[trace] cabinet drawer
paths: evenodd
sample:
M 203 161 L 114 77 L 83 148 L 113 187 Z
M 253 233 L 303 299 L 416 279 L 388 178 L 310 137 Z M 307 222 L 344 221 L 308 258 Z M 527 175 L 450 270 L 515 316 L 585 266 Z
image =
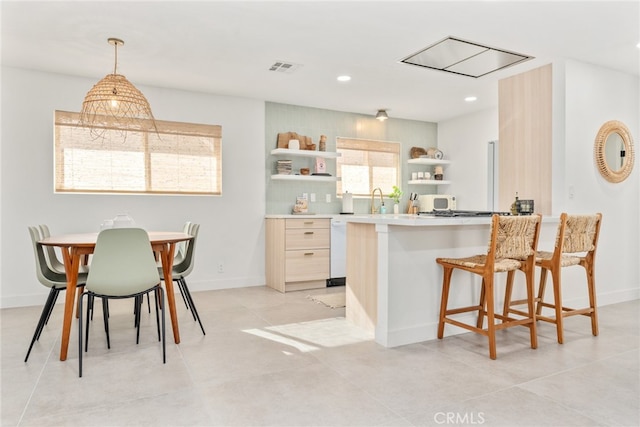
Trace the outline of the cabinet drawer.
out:
M 331 225 L 330 219 L 299 218 L 301 219 L 286 219 L 286 229 L 296 229 L 325 228 L 329 229 Z
M 330 249 L 317 249 L 315 250 L 305 250 L 287 251 L 285 257 L 286 257 L 285 272 L 285 282 L 291 282 L 312 280 L 325 279 L 329 278 L 330 272 Z
M 330 248 L 330 229 L 286 229 L 285 248 L 287 250 L 307 249 L 326 248 Z

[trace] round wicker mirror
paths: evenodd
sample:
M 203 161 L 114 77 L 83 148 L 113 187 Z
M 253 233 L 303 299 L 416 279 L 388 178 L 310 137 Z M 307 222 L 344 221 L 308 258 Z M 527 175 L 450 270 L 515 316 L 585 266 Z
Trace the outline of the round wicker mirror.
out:
M 601 126 L 595 139 L 594 152 L 595 161 L 600 174 L 609 182 L 617 183 L 626 179 L 630 174 L 633 168 L 634 162 L 634 149 L 631 135 L 625 124 L 619 121 L 613 120 L 605 123 Z

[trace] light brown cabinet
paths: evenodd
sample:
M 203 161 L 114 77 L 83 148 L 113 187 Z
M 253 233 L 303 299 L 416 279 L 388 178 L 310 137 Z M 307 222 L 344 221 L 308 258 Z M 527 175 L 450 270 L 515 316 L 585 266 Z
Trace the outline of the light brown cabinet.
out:
M 309 289 L 321 288 L 326 286 L 326 281 L 330 276 L 330 218 L 267 218 L 266 223 L 266 285 L 281 292 Z

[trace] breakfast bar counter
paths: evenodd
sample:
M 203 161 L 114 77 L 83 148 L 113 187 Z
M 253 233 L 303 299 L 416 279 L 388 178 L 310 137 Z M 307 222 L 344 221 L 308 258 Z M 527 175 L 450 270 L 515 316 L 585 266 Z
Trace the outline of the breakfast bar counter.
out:
M 459 257 L 486 253 L 490 230 L 491 217 L 434 217 L 419 215 L 375 215 L 343 215 L 342 219 L 347 222 L 347 243 L 346 316 L 348 320 L 361 327 L 374 332 L 376 342 L 386 347 L 392 347 L 429 340 L 436 338 L 442 281 L 442 271 L 435 261 L 436 257 Z M 471 305 L 479 301 L 480 281 L 473 277 L 459 273 L 452 279 L 470 284 L 463 292 L 457 286 L 449 299 L 453 305 Z M 539 242 L 540 246 L 552 247 L 558 222 L 557 217 L 544 217 Z M 501 307 L 504 294 L 505 275 L 499 273 L 496 277 L 496 306 Z M 524 294 L 523 278 L 516 274 L 514 298 Z M 465 331 L 451 326 L 447 331 L 447 335 Z

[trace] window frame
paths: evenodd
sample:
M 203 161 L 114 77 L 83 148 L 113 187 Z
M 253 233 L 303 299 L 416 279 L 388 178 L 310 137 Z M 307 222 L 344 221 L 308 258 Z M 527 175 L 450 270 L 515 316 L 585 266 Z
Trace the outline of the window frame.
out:
M 389 188 L 382 188 L 382 186 L 374 184 L 374 169 L 377 165 L 373 165 L 367 160 L 366 164 L 369 174 L 368 183 L 369 189 L 367 194 L 346 189 L 356 198 L 361 198 L 370 197 L 372 191 L 377 187 L 381 187 L 383 194 L 389 194 L 392 190 L 393 185 L 400 186 L 400 182 L 402 174 L 401 165 L 401 153 L 402 143 L 394 141 L 385 141 L 369 139 L 342 137 L 336 137 L 336 151 L 339 153 L 344 153 L 340 150 L 346 150 L 359 151 L 365 153 L 365 157 L 369 157 L 370 153 L 388 153 L 395 156 L 395 181 L 392 183 L 388 183 Z M 342 155 L 337 158 L 336 167 L 336 173 L 339 179 L 336 184 L 336 191 L 337 197 L 341 197 L 345 189 L 343 186 L 344 180 L 342 174 L 342 165 L 347 156 Z
M 97 125 L 99 132 L 82 124 L 80 112 L 54 111 L 54 194 L 124 194 L 147 195 L 191 195 L 222 196 L 222 126 L 212 125 L 155 120 L 133 128 L 124 128 L 107 117 Z M 104 179 L 107 184 L 100 188 L 95 177 L 87 179 L 80 178 L 73 182 L 75 178 L 68 179 L 69 172 L 90 175 L 96 170 L 83 169 L 82 160 L 65 160 L 74 150 L 79 150 L 76 155 L 94 160 L 103 158 L 114 166 L 112 171 L 105 172 Z M 129 171 L 134 175 L 130 183 L 117 180 L 128 172 L 117 161 L 118 154 L 126 156 L 131 160 Z M 191 171 L 185 164 L 194 166 L 197 171 L 180 175 L 180 170 Z M 143 155 L 137 159 L 131 154 L 136 152 Z M 162 178 L 154 181 L 154 174 Z M 101 156 L 100 150 L 108 153 Z M 174 176 L 177 169 L 178 177 Z

